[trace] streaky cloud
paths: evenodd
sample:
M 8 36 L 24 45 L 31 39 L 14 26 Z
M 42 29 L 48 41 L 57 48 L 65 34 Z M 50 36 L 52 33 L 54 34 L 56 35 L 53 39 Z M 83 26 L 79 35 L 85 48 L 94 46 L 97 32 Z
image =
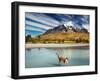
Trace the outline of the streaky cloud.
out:
M 34 26 L 27 24 L 25 24 L 25 27 L 28 26 L 32 28 L 34 28 L 38 30 L 38 29 L 42 31 L 47 31 L 48 29 L 37 27 L 39 26 Z
M 43 16 L 45 15 L 42 15 L 34 13 L 26 13 L 25 17 L 26 15 L 26 18 L 28 18 L 32 20 L 37 21 L 39 23 L 50 26 L 57 26 L 58 25 L 57 21 L 54 20 L 49 18 L 48 16 L 46 17 Z M 53 21 L 53 22 L 52 23 L 52 21 Z
M 41 28 L 47 29 L 51 29 L 52 27 L 44 25 L 37 23 L 26 20 L 25 19 L 25 23 L 29 25 L 35 26 Z
M 60 23 L 60 22 L 56 20 L 49 16 L 45 15 L 45 13 L 37 13 L 39 14 L 35 13 L 31 15 L 33 15 L 38 17 L 38 18 L 46 21 L 52 23 L 56 25 L 59 25 Z
M 40 29 L 35 28 L 30 26 L 26 26 L 25 29 L 27 30 L 31 30 L 35 31 L 46 32 Z

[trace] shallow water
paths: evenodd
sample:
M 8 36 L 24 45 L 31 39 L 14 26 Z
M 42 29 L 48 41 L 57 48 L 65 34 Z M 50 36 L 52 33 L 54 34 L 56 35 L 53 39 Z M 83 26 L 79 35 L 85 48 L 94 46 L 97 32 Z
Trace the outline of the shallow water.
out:
M 25 52 L 26 52 L 25 55 L 25 67 L 28 68 L 45 67 L 54 67 L 58 66 L 56 67 L 61 66 L 76 66 L 85 65 L 89 65 L 89 48 L 33 48 L 31 49 L 26 49 Z M 68 58 L 69 59 L 67 64 L 61 63 L 60 64 L 56 54 L 60 55 L 58 56 L 63 56 Z

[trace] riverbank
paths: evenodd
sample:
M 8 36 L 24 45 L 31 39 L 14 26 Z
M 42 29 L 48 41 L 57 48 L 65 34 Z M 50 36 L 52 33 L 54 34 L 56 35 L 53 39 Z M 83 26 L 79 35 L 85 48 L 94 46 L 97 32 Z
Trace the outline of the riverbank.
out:
M 48 48 L 64 48 L 69 47 L 73 48 L 80 47 L 89 47 L 89 44 L 88 43 L 84 44 L 78 43 L 80 44 L 31 44 L 27 43 L 29 44 L 25 44 L 25 48 L 27 49 L 34 48 L 45 48 L 43 47 Z

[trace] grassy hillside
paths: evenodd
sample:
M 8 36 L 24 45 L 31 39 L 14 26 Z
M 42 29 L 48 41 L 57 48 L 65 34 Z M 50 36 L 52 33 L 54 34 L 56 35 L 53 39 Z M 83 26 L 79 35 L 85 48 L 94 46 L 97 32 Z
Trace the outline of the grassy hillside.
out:
M 89 33 L 73 32 L 64 32 L 66 33 L 62 32 L 64 33 L 58 33 L 46 34 L 38 36 L 34 38 L 29 38 L 31 39 L 26 41 L 26 42 L 39 43 L 89 43 Z

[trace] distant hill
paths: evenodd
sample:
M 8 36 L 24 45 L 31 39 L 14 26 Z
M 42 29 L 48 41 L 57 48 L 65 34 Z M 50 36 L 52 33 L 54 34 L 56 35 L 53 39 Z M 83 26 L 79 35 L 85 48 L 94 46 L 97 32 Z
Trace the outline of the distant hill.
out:
M 43 34 L 33 38 L 31 38 L 30 42 L 35 43 L 89 43 L 89 34 L 88 30 L 84 29 L 86 28 L 82 28 L 74 27 L 74 26 L 71 22 L 66 24 L 60 25 L 58 26 L 48 30 L 44 33 Z

